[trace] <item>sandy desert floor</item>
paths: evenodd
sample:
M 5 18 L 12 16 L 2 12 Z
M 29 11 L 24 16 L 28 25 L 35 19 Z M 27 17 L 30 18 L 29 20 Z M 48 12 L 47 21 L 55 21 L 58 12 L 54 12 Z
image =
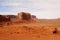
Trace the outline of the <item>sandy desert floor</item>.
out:
M 54 34 L 53 35 L 54 26 L 58 26 L 58 24 L 53 25 L 55 24 L 47 24 L 43 23 L 45 24 L 41 23 L 37 22 L 38 23 L 34 22 L 32 23 L 23 23 L 10 25 L 2 27 L 0 27 L 0 40 L 60 40 L 60 30 L 59 32 L 60 28 L 58 28 L 58 33 Z M 60 25 L 59 24 L 59 26 L 60 26 Z

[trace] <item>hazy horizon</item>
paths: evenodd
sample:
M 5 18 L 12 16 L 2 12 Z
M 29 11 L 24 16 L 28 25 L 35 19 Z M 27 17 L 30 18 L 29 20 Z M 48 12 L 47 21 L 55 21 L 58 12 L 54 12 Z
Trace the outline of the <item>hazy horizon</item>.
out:
M 49 19 L 53 19 L 60 18 L 60 0 L 0 0 L 0 14 L 5 15 L 7 14 L 12 15 L 12 14 L 15 15 L 19 12 L 28 12 L 32 14 L 32 15 L 36 15 L 38 19 L 39 18 L 40 18 L 44 19 L 42 18 Z

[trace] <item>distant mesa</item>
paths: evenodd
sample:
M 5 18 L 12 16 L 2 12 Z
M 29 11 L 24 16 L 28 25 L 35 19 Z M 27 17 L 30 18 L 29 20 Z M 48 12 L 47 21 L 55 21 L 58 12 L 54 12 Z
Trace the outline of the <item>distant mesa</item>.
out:
M 32 15 L 32 18 L 36 18 L 36 16 L 34 15 Z
M 18 18 L 22 20 L 29 20 L 36 19 L 36 16 L 35 15 L 31 15 L 30 13 L 25 12 L 21 12 L 19 13 L 18 14 Z
M 5 22 L 10 21 L 10 17 L 7 15 L 0 15 L 0 22 L 4 22 L 5 20 Z
M 12 19 L 17 17 L 17 15 L 16 15 L 7 15 Z
M 31 14 L 29 13 L 24 12 L 20 12 L 19 14 L 18 12 L 18 18 L 22 20 L 31 20 L 32 18 Z
M 22 12 L 18 13 L 18 15 L 0 15 L 0 22 L 12 21 L 10 20 L 13 19 L 17 19 L 15 18 L 22 20 L 29 20 L 36 19 L 36 16 L 35 15 L 31 15 L 30 13 L 25 12 Z
M 11 19 L 18 17 L 14 15 L 0 15 L 0 22 L 9 21 L 11 21 Z

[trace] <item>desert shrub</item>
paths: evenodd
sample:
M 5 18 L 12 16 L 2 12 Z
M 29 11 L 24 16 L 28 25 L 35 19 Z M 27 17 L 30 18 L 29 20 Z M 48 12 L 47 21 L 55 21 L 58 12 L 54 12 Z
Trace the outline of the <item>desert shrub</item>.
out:
M 55 28 L 55 31 L 54 29 L 53 34 L 56 34 L 57 32 L 57 28 Z

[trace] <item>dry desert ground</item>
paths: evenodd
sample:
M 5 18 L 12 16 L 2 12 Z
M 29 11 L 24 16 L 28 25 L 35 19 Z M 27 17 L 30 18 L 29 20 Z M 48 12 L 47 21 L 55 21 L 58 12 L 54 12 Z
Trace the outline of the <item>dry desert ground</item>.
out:
M 52 20 L 48 20 L 40 19 L 42 20 L 37 20 L 33 22 L 34 21 L 21 23 L 15 23 L 14 25 L 14 23 L 10 25 L 4 25 L 1 27 L 0 25 L 0 40 L 60 40 L 60 21 L 58 20 L 54 20 L 50 21 Z M 57 28 L 57 32 L 55 33 L 52 32 L 56 29 L 54 28 Z M 4 24 L 5 24 L 5 23 L 4 22 Z

